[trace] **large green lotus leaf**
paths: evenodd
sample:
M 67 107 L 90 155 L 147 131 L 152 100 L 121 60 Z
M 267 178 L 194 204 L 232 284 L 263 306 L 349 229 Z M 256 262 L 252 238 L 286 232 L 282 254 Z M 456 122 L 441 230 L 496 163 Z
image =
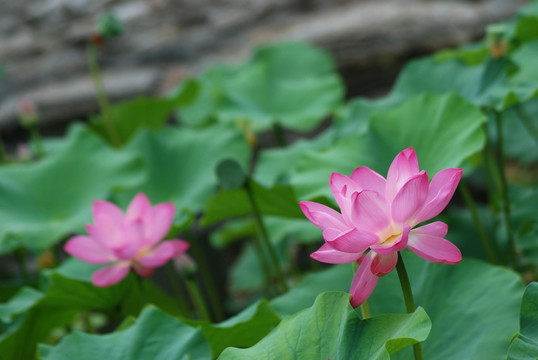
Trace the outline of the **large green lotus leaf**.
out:
M 514 40 L 520 43 L 523 43 L 534 40 L 538 38 L 538 4 L 535 0 L 526 6 L 519 9 L 517 21 L 514 33 Z
M 112 192 L 136 186 L 143 181 L 144 174 L 141 170 L 142 163 L 136 154 L 111 149 L 98 137 L 80 125 L 74 125 L 61 148 L 57 148 L 53 154 L 37 162 L 5 166 L 0 169 L 0 221 L 3 225 L 0 230 L 0 253 L 8 252 L 22 246 L 36 251 L 44 249 L 72 233 L 81 231 L 83 225 L 90 220 L 91 206 L 93 200 L 107 198 Z
M 147 181 L 135 190 L 126 191 L 119 195 L 119 202 L 126 204 L 133 198 L 136 192 L 141 191 L 145 192 L 153 203 L 167 201 L 175 203 L 178 210 L 186 209 L 193 213 L 201 211 L 208 200 L 215 191 L 218 183 L 214 167 L 224 158 L 233 158 L 240 162 L 245 168 L 250 155 L 250 149 L 243 135 L 232 126 L 218 124 L 199 131 L 183 127 L 177 128 L 168 128 L 158 133 L 147 131 L 142 131 L 126 146 L 125 150 L 142 155 L 147 169 Z
M 318 136 L 312 139 L 301 139 L 286 147 L 282 148 L 263 149 L 259 152 L 254 173 L 254 178 L 261 184 L 269 187 L 277 183 L 288 183 L 291 177 L 296 164 L 303 152 L 310 150 L 318 150 L 329 147 L 334 142 L 334 132 L 331 130 L 327 130 Z
M 328 184 L 331 172 L 336 172 L 348 175 L 358 166 L 369 166 L 384 176 L 395 155 L 411 145 L 417 153 L 420 168 L 426 170 L 432 178 L 439 170 L 450 167 L 461 167 L 464 160 L 480 151 L 484 145 L 485 135 L 482 128 L 485 118 L 478 108 L 454 94 L 440 96 L 428 94 L 413 98 L 395 108 L 374 114 L 371 118 L 369 133 L 342 139 L 329 149 L 316 152 L 306 152 L 299 160 L 292 182 L 300 199 L 309 199 L 318 196 L 325 196 L 332 198 Z
M 535 360 L 538 355 L 538 282 L 534 282 L 529 284 L 523 296 L 520 313 L 520 331 L 517 337 L 513 340 L 508 353 L 508 360 Z
M 295 218 L 302 218 L 304 217 L 298 205 L 293 189 L 290 185 L 275 185 L 270 188 L 266 188 L 255 181 L 251 179 L 249 183 L 253 198 L 261 214 Z M 249 215 L 253 214 L 253 209 L 250 203 L 246 189 L 242 188 L 234 190 L 222 190 L 211 198 L 208 203 L 202 221 L 202 226 L 207 226 L 224 219 L 234 217 Z
M 519 48 L 511 55 L 511 59 L 518 65 L 518 71 L 512 76 L 510 80 L 515 83 L 520 82 L 538 81 L 538 69 L 536 69 L 536 60 L 538 57 L 538 40 L 526 43 Z
M 500 111 L 519 103 L 523 103 L 538 96 L 538 81 L 529 81 L 522 83 L 509 81 L 508 74 L 513 68 L 514 64 L 505 58 L 495 59 L 489 57 L 482 65 L 470 66 L 456 59 L 442 62 L 437 61 L 432 57 L 428 57 L 410 62 L 404 69 L 398 78 L 396 83 L 388 98 L 383 101 L 399 102 L 420 93 L 434 93 L 441 94 L 453 91 L 478 106 L 493 108 Z
M 37 343 L 44 340 L 54 328 L 67 325 L 71 322 L 79 310 L 104 310 L 113 308 L 122 302 L 127 289 L 134 283 L 134 279 L 130 279 L 114 286 L 106 288 L 98 288 L 81 279 L 88 278 L 95 267 L 73 259 L 66 262 L 56 269 L 50 270 L 43 274 L 42 291 L 33 290 L 33 294 L 27 291 L 17 293 L 8 304 L 15 305 L 14 301 L 26 300 L 24 313 L 14 318 L 0 338 L 0 359 L 28 359 L 33 358 Z M 20 298 L 25 294 L 25 299 Z M 16 305 L 21 306 L 21 302 Z
M 134 275 L 129 275 L 116 285 L 104 288 L 96 287 L 91 283 L 91 274 L 103 266 L 87 264 L 74 258 L 70 258 L 64 262 L 57 268 L 47 272 L 43 283 L 46 287 L 46 296 L 41 300 L 40 305 L 56 307 L 73 308 L 81 310 L 104 310 L 119 307 L 123 315 L 134 315 L 138 314 L 146 302 L 153 303 L 170 314 L 185 316 L 176 299 L 171 298 L 149 280 L 137 281 Z
M 416 305 L 424 308 L 431 319 L 433 325 L 430 335 L 423 345 L 425 359 L 455 359 L 484 360 L 505 358 L 511 338 L 517 331 L 517 321 L 520 301 L 524 288 L 517 274 L 505 268 L 491 265 L 474 259 L 464 259 L 460 264 L 454 265 L 435 264 L 423 260 L 414 254 L 404 251 L 403 256 L 408 271 Z M 318 294 L 326 289 L 348 291 L 351 283 L 352 274 L 351 265 L 338 265 L 317 274 L 310 275 L 305 279 L 305 283 L 297 286 L 286 294 L 271 301 L 273 308 L 282 316 L 310 306 Z M 403 298 L 396 271 L 380 279 L 372 295 L 368 301 L 373 314 L 400 313 L 405 311 Z M 412 352 L 394 357 L 398 358 L 412 359 Z
M 520 163 L 525 164 L 530 164 L 538 162 L 538 153 L 537 149 L 538 145 L 537 139 L 533 137 L 530 127 L 538 130 L 538 99 L 533 99 L 525 103 L 517 106 L 520 108 L 514 107 L 505 110 L 502 114 L 503 123 L 502 121 L 504 149 L 506 156 L 516 160 Z
M 268 235 L 272 243 L 279 244 L 287 239 L 304 244 L 309 244 L 321 240 L 321 233 L 318 228 L 312 226 L 312 223 L 306 219 L 284 218 L 276 216 L 264 216 L 263 219 Z M 217 248 L 223 248 L 238 240 L 256 236 L 257 232 L 255 221 L 251 218 L 239 219 L 227 222 L 217 230 L 213 231 L 210 236 L 211 244 Z
M 261 130 L 269 127 L 274 123 L 278 123 L 286 128 L 302 131 L 314 128 L 339 105 L 343 98 L 343 87 L 342 82 L 334 69 L 334 65 L 329 55 L 321 50 L 304 43 L 281 43 L 283 44 L 267 45 L 258 49 L 251 62 L 242 67 L 225 82 L 225 92 L 226 100 L 222 105 L 217 114 L 222 120 L 234 121 L 242 119 L 247 119 L 252 122 L 253 128 Z
M 370 360 L 381 359 L 390 359 L 390 355 L 403 348 L 427 338 L 431 325 L 430 320 L 423 309 L 419 308 L 412 314 L 400 314 L 384 315 L 365 320 L 361 320 L 359 316 L 349 304 L 349 295 L 341 292 L 325 292 L 318 296 L 313 306 L 283 320 L 277 328 L 253 347 L 246 349 L 227 348 L 218 359 L 221 360 L 232 359 L 236 360 L 247 359 L 273 360 L 282 359 L 366 359 Z
M 180 107 L 177 112 L 178 117 L 182 123 L 189 126 L 198 127 L 204 126 L 216 120 L 216 113 L 219 109 L 221 102 L 224 102 L 223 84 L 226 79 L 232 76 L 239 66 L 217 64 L 206 71 L 193 81 L 197 83 L 199 90 L 197 96 L 192 102 L 185 106 Z M 181 92 L 184 85 L 183 83 L 176 91 Z
M 223 350 L 228 347 L 235 347 L 244 348 L 252 346 L 268 334 L 274 328 L 278 325 L 281 319 L 274 311 L 266 300 L 262 299 L 244 310 L 238 314 L 218 324 L 213 324 L 202 321 L 186 321 L 188 325 L 199 327 L 211 346 L 212 353 L 214 358 L 218 357 Z
M 13 318 L 17 315 L 19 315 L 35 305 L 43 296 L 43 293 L 32 288 L 27 287 L 23 287 L 7 302 L 0 305 L 0 320 L 5 323 L 11 322 Z
M 124 145 L 139 129 L 144 128 L 155 130 L 161 129 L 175 108 L 189 104 L 196 98 L 198 91 L 198 83 L 195 81 L 187 80 L 183 86 L 173 97 L 165 98 L 161 98 L 139 97 L 115 104 L 110 107 L 110 116 L 114 125 L 115 138 L 111 137 L 108 127 L 102 115 L 93 117 L 90 125 L 93 129 L 110 143 L 114 145 Z
M 188 106 L 181 110 L 180 115 L 184 122 L 190 124 L 203 124 L 212 116 L 226 122 L 238 122 L 247 121 L 255 131 L 265 130 L 274 123 L 278 123 L 287 128 L 297 130 L 307 130 L 316 126 L 340 104 L 343 98 L 343 85 L 335 70 L 332 60 L 328 54 L 321 50 L 304 43 L 280 43 L 259 47 L 252 59 L 243 65 L 213 68 L 201 77 L 202 90 L 201 95 L 191 107 Z
M 128 328 L 110 334 L 100 335 L 92 335 L 79 332 L 75 332 L 67 336 L 55 347 L 43 345 L 39 345 L 39 354 L 43 360 L 69 360 L 73 359 L 86 360 L 115 359 L 146 360 L 146 359 L 163 360 L 176 359 L 180 360 L 197 359 L 211 359 L 211 350 L 201 331 L 185 324 L 179 320 L 153 307 L 147 307 L 140 315 L 136 322 Z

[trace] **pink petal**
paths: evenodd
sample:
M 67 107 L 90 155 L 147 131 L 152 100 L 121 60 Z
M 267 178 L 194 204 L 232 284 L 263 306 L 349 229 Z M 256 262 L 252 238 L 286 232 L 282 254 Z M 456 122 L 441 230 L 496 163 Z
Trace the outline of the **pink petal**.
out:
M 155 272 L 155 268 L 151 268 L 145 267 L 139 264 L 137 264 L 135 263 L 133 267 L 136 273 L 141 276 L 143 277 L 147 277 L 151 276 Z
M 388 170 L 386 191 L 385 196 L 390 202 L 398 192 L 401 187 L 406 183 L 409 178 L 419 173 L 419 169 L 417 157 L 414 149 L 411 147 L 402 151 L 396 156 Z
M 101 244 L 90 237 L 84 236 L 76 236 L 72 238 L 65 244 L 64 249 L 67 253 L 85 262 L 92 264 L 103 264 L 115 260 L 115 258 L 108 249 Z
M 127 262 L 120 262 L 113 265 L 105 267 L 97 271 L 92 274 L 92 283 L 96 286 L 101 287 L 105 287 L 113 285 L 117 283 L 123 279 L 128 273 L 131 265 Z
M 442 237 L 433 235 L 433 234 L 440 233 L 440 226 L 436 225 L 428 230 L 422 229 L 427 226 L 421 228 L 412 230 L 409 237 L 408 248 L 422 258 L 428 261 L 439 263 L 454 264 L 460 262 L 462 258 L 460 250 L 453 244 Z M 416 231 L 420 229 L 423 231 Z
M 120 241 L 113 246 L 113 250 L 117 257 L 122 260 L 130 260 L 134 258 L 145 245 L 144 242 L 144 225 L 141 218 L 137 220 L 132 222 L 127 222 L 122 224 L 122 228 L 120 236 Z
M 153 268 L 161 266 L 171 259 L 186 251 L 189 247 L 189 243 L 185 241 L 181 240 L 170 240 L 162 243 L 147 254 L 137 259 L 137 262 L 143 266 L 149 268 Z
M 353 308 L 360 306 L 372 293 L 378 281 L 378 277 L 371 272 L 371 267 L 374 256 L 375 258 L 375 253 L 371 252 L 359 259 L 360 264 L 351 284 L 350 292 L 352 296 L 350 302 Z
M 396 265 L 398 258 L 398 252 L 394 252 L 388 255 L 378 255 L 374 258 L 372 262 L 371 269 L 372 273 L 379 277 L 386 275 L 392 271 Z
M 149 229 L 145 229 L 149 231 L 149 236 L 146 243 L 147 245 L 152 246 L 156 244 L 166 236 L 170 230 L 171 226 L 173 222 L 175 211 L 175 206 L 171 203 L 164 203 L 156 205 L 152 209 L 152 215 Z
M 354 228 L 344 232 L 337 229 L 328 229 L 324 230 L 323 235 L 326 242 L 333 248 L 339 251 L 356 254 L 364 252 L 371 245 L 379 241 L 379 238 L 374 234 Z
M 409 224 L 412 226 L 424 221 L 428 220 L 436 216 L 447 206 L 453 195 L 462 176 L 462 169 L 448 168 L 437 173 L 434 177 L 429 187 L 428 196 L 422 208 L 414 217 L 414 224 Z
M 111 223 L 120 223 L 124 221 L 124 216 L 122 211 L 115 205 L 109 202 L 101 200 L 93 201 L 92 207 L 92 211 L 94 222 L 98 227 L 107 227 Z M 109 220 L 105 223 L 102 223 L 103 218 Z
M 386 182 L 385 178 L 380 175 L 376 172 L 367 167 L 357 167 L 349 177 L 358 185 L 361 190 L 370 190 L 375 191 L 382 195 L 386 194 L 385 193 Z
M 413 176 L 403 185 L 394 198 L 391 206 L 392 218 L 394 222 L 400 224 L 408 221 L 423 205 L 428 195 L 429 183 L 429 179 L 427 174 L 425 171 L 421 171 L 418 175 Z
M 299 203 L 300 207 L 304 214 L 313 224 L 322 229 L 331 228 L 344 229 L 349 227 L 345 224 L 341 214 L 331 208 L 321 204 L 313 202 L 307 201 L 303 201 Z
M 388 205 L 384 197 L 375 191 L 367 190 L 363 190 L 363 191 L 353 196 L 352 201 L 353 206 L 352 217 L 353 225 L 357 228 L 371 233 L 378 234 L 384 231 L 391 223 L 388 210 Z
M 330 179 L 330 187 L 333 193 L 335 199 L 340 209 L 345 220 L 350 221 L 351 207 L 351 198 L 352 194 L 358 192 L 362 190 L 352 179 L 344 175 L 337 173 L 332 173 Z
M 370 249 L 381 255 L 390 255 L 391 253 L 403 250 L 407 246 L 408 242 L 408 238 L 410 230 L 410 227 L 404 223 L 401 235 L 393 239 L 387 239 L 385 243 L 379 244 L 370 245 Z
M 143 193 L 138 193 L 135 197 L 131 202 L 127 210 L 126 215 L 127 220 L 131 221 L 142 218 L 151 210 L 151 204 L 147 196 Z
M 353 254 L 339 251 L 333 248 L 329 244 L 324 244 L 315 252 L 310 255 L 310 257 L 318 261 L 326 263 L 335 264 L 339 264 L 350 263 L 355 261 L 361 257 L 362 253 Z
M 440 237 L 445 237 L 448 231 L 448 225 L 443 222 L 439 221 L 438 221 L 416 228 L 412 230 L 413 234 L 427 235 L 431 236 Z
M 112 238 L 114 236 L 112 236 L 107 232 L 101 228 L 98 227 L 87 223 L 85 227 L 88 233 L 89 237 L 90 237 L 97 242 L 104 248 L 110 249 L 111 246 L 117 242 L 117 240 Z

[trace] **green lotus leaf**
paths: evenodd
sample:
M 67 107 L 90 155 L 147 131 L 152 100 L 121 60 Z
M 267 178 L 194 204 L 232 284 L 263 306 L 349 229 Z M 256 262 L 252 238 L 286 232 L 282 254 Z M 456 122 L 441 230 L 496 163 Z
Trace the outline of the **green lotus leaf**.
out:
M 179 320 L 153 307 L 146 307 L 134 324 L 120 331 L 103 335 L 93 335 L 80 332 L 75 332 L 67 336 L 55 347 L 43 345 L 39 345 L 39 354 L 43 360 L 57 360 L 78 359 L 82 360 L 117 359 L 143 360 L 148 359 L 163 360 L 174 359 L 183 360 L 194 359 L 207 360 L 211 359 L 211 350 L 200 329 L 194 328 L 183 323 Z
M 329 359 L 338 360 L 351 359 L 386 360 L 390 359 L 390 355 L 403 348 L 424 340 L 428 335 L 431 326 L 431 322 L 423 309 L 419 308 L 412 314 L 399 314 L 383 315 L 365 320 L 361 320 L 358 314 L 349 306 L 349 295 L 341 292 L 325 292 L 318 296 L 312 307 L 284 319 L 276 329 L 254 346 L 246 349 L 228 348 L 220 355 L 219 360 L 259 359 L 263 360 L 278 359 Z

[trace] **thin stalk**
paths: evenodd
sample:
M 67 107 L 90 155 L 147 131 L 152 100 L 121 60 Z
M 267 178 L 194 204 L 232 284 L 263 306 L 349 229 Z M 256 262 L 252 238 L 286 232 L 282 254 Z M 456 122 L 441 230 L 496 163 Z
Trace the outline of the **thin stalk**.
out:
M 360 305 L 360 309 L 362 316 L 363 320 L 367 319 L 371 317 L 370 308 L 367 300 L 366 300 Z
M 408 313 L 414 313 L 415 309 L 415 305 L 411 288 L 407 272 L 400 252 L 398 252 L 398 260 L 396 266 L 397 272 L 401 286 L 405 303 L 406 309 Z M 415 360 L 423 360 L 422 346 L 420 342 L 413 345 L 414 354 Z
M 165 264 L 165 271 L 172 288 L 173 293 L 176 298 L 179 309 L 182 315 L 188 315 L 189 311 L 188 307 L 185 301 L 185 297 L 181 289 L 181 287 L 178 281 L 177 274 L 171 262 L 170 261 Z
M 280 148 L 281 147 L 285 147 L 287 146 L 287 142 L 285 138 L 284 132 L 282 126 L 277 122 L 273 122 L 273 133 L 276 141 Z
M 517 253 L 514 234 L 510 214 L 510 203 L 508 193 L 508 188 L 505 171 L 505 163 L 503 139 L 502 124 L 502 117 L 500 112 L 495 112 L 496 127 L 497 131 L 498 152 L 499 170 L 501 185 L 502 208 L 505 224 L 508 242 L 509 252 L 509 257 L 513 267 L 517 270 L 519 266 L 517 259 Z
M 190 248 L 195 258 L 203 283 L 205 289 L 209 298 L 209 303 L 212 312 L 217 322 L 224 320 L 224 314 L 221 301 L 219 298 L 216 286 L 213 278 L 210 272 L 210 267 L 198 242 L 192 233 L 188 231 L 187 235 L 189 238 Z
M 459 189 L 465 202 L 471 213 L 472 219 L 475 227 L 478 233 L 481 240 L 483 246 L 485 250 L 488 261 L 494 264 L 498 264 L 498 261 L 494 245 L 491 239 L 487 235 L 486 231 L 480 219 L 476 204 L 474 201 L 468 188 L 464 181 L 460 181 L 459 185 Z
M 254 217 L 260 233 L 262 242 L 266 249 L 269 255 L 270 260 L 273 266 L 282 291 L 285 292 L 289 289 L 288 288 L 285 277 L 281 270 L 279 262 L 273 247 L 270 242 L 268 234 L 266 229 L 263 223 L 262 217 L 256 202 L 253 195 L 252 191 L 248 182 L 245 187 L 250 204 L 252 208 Z
M 197 313 L 199 318 L 202 320 L 211 321 L 210 316 L 204 301 L 202 294 L 198 285 L 193 276 L 186 275 L 184 277 L 188 291 Z
M 120 139 L 115 125 L 111 116 L 110 107 L 102 81 L 97 58 L 97 48 L 91 44 L 88 47 L 87 53 L 91 75 L 96 89 L 97 97 L 101 112 L 103 118 L 107 129 L 107 131 L 113 145 L 117 147 L 120 145 Z
M 538 145 L 538 129 L 531 118 L 527 113 L 522 107 L 521 105 L 517 105 L 519 106 L 515 106 L 515 110 L 518 115 L 519 118 L 522 122 L 531 136 L 532 136 L 534 140 Z
M 37 128 L 37 126 L 33 125 L 31 126 L 30 126 L 28 130 L 29 130 L 31 137 L 35 145 L 37 153 L 37 157 L 40 158 L 44 157 L 45 153 L 42 141 L 41 136 Z
M 17 249 L 14 254 L 17 260 L 20 270 L 22 282 L 26 285 L 29 285 L 31 281 L 30 282 L 30 277 L 26 255 L 26 251 L 23 249 Z
M 266 282 L 269 287 L 273 288 L 274 286 L 272 279 L 271 273 L 271 269 L 263 250 L 263 245 L 261 241 L 260 237 L 256 236 L 253 241 L 254 249 L 262 267 L 266 278 Z M 263 288 L 264 292 L 267 297 L 271 297 L 268 288 Z M 274 291 L 279 292 L 273 289 Z

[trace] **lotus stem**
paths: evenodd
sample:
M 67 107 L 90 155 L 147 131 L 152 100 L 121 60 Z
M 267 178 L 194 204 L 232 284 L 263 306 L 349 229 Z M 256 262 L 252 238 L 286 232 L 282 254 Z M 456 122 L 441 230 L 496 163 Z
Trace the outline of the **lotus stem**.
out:
M 407 312 L 411 314 L 416 310 L 415 305 L 411 288 L 408 276 L 403 259 L 399 251 L 398 254 L 398 260 L 396 266 L 397 272 L 400 282 Z M 423 360 L 422 344 L 420 342 L 413 345 L 414 354 L 415 360 Z
M 198 284 L 193 276 L 186 275 L 185 278 L 187 289 L 190 297 L 193 303 L 199 318 L 202 320 L 209 321 L 211 319 L 204 300 Z
M 200 274 L 203 282 L 204 287 L 207 292 L 209 299 L 209 303 L 212 312 L 217 322 L 224 320 L 224 315 L 220 299 L 218 295 L 215 283 L 210 273 L 209 265 L 197 240 L 190 230 L 187 234 L 191 249 L 193 254 Z
M 189 311 L 188 306 L 184 301 L 185 297 L 184 295 L 177 277 L 177 274 L 170 260 L 165 266 L 165 270 L 175 296 L 176 297 L 179 309 L 182 315 L 188 315 Z
M 87 53 L 91 75 L 96 89 L 97 97 L 102 116 L 111 142 L 115 147 L 119 147 L 121 143 L 116 127 L 111 116 L 110 107 L 103 84 L 97 58 L 97 48 L 91 43 L 88 47 Z
M 252 191 L 248 182 L 244 186 L 249 200 L 258 229 L 260 234 L 261 244 L 265 247 L 274 268 L 276 276 L 279 282 L 280 287 L 282 292 L 286 292 L 288 288 L 285 277 L 281 270 L 279 262 L 273 247 L 271 243 L 266 229 L 263 223 L 262 217 L 256 202 L 253 195 Z
M 494 245 L 492 241 L 488 236 L 482 223 L 478 212 L 477 207 L 467 186 L 463 180 L 459 184 L 459 189 L 465 202 L 471 213 L 472 219 L 475 227 L 478 233 L 481 240 L 483 246 L 485 250 L 488 261 L 494 264 L 498 264 L 498 261 Z
M 508 186 L 505 171 L 505 162 L 502 127 L 502 116 L 500 112 L 496 111 L 495 116 L 497 134 L 498 150 L 499 171 L 501 183 L 500 192 L 502 200 L 502 208 L 506 230 L 506 235 L 508 240 L 509 254 L 510 261 L 514 269 L 518 270 L 519 266 L 515 241 L 511 219 L 510 203 L 508 193 Z
M 363 320 L 367 319 L 371 317 L 370 308 L 367 300 L 366 300 L 360 305 L 360 309 L 362 316 Z

